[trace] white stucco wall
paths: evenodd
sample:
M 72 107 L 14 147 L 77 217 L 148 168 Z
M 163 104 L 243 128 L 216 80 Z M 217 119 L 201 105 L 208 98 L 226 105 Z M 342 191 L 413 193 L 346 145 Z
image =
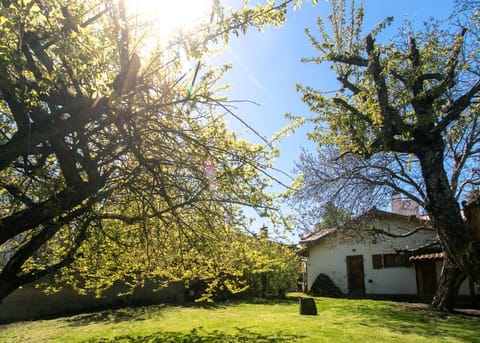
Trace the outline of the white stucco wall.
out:
M 422 231 L 407 238 L 392 238 L 384 236 L 375 239 L 371 238 L 367 239 L 362 242 L 341 242 L 332 237 L 328 237 L 309 248 L 309 257 L 307 261 L 307 275 L 308 289 L 310 289 L 317 276 L 321 273 L 327 274 L 343 293 L 348 293 L 347 268 L 347 256 L 363 255 L 365 282 L 365 293 L 370 294 L 392 294 L 413 295 L 417 294 L 416 270 L 413 264 L 409 267 L 393 267 L 374 269 L 372 255 L 395 253 L 395 249 L 410 249 L 422 246 L 430 240 L 432 233 Z M 393 221 L 377 221 L 372 224 L 379 228 L 387 228 L 391 231 L 398 230 L 400 223 Z M 469 294 L 468 282 L 466 282 L 461 286 L 460 294 Z M 414 227 L 415 223 L 409 224 L 401 223 L 402 229 L 408 231 L 408 226 Z M 440 274 L 441 263 L 437 263 L 437 281 Z
M 376 244 L 366 243 L 329 245 L 327 241 L 315 246 L 310 252 L 310 256 L 307 263 L 308 281 L 309 290 L 317 276 L 321 273 L 327 274 L 332 280 L 344 293 L 348 293 L 347 274 L 347 267 L 346 256 L 363 255 L 365 279 L 365 290 L 367 294 L 417 294 L 415 267 L 397 267 L 377 269 L 373 269 L 372 255 L 379 254 L 393 253 L 395 251 L 385 247 L 383 244 Z

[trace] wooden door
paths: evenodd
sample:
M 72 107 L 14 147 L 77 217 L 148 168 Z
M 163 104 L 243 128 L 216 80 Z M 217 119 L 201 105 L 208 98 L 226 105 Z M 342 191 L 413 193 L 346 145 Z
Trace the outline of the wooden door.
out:
M 364 269 L 363 260 L 363 255 L 357 255 L 355 256 L 347 256 L 347 267 L 348 289 L 348 293 L 351 295 L 365 295 Z
M 432 295 L 435 293 L 437 286 L 435 261 L 431 261 L 425 260 L 427 261 L 420 261 L 416 262 L 417 286 L 418 294 L 423 295 Z

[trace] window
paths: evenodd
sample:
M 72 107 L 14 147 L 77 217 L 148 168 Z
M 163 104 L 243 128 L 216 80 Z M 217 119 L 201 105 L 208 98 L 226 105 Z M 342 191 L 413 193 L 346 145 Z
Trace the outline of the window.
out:
M 377 255 L 372 255 L 373 264 L 373 268 L 375 269 L 379 269 L 383 268 L 383 256 L 380 254 L 375 254 Z
M 373 268 L 376 269 L 396 267 L 410 267 L 411 265 L 407 255 L 403 254 L 376 254 L 372 256 Z
M 384 267 L 386 268 L 391 267 L 395 267 L 410 266 L 407 256 L 404 254 L 385 254 L 383 255 L 384 263 Z

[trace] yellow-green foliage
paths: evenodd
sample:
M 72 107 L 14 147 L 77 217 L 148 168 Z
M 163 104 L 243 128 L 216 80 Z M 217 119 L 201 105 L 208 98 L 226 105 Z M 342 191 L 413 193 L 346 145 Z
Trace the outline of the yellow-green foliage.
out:
M 80 291 L 94 290 L 99 294 L 119 279 L 135 287 L 150 278 L 162 281 L 200 278 L 212 283 L 206 295 L 223 288 L 235 293 L 248 287 L 247 276 L 266 271 L 289 273 L 288 263 L 294 263 L 291 252 L 271 244 L 263 245 L 247 235 L 250 222 L 243 212 L 244 207 L 251 207 L 274 222 L 280 222 L 274 197 L 265 192 L 271 181 L 266 175 L 278 153 L 272 147 L 253 144 L 238 138 L 227 130 L 225 117 L 232 114 L 231 105 L 221 93 L 225 87 L 220 80 L 230 66 L 215 68 L 206 65 L 204 55 L 217 43 L 252 26 L 279 25 L 285 20 L 286 4 L 246 6 L 227 14 L 217 1 L 214 19 L 191 32 L 174 34 L 168 42 L 160 41 L 155 29 L 142 18 L 129 16 L 122 7 L 122 1 L 87 0 L 44 1 L 14 0 L 0 3 L 0 90 L 0 146 L 22 153 L 12 158 L 0 172 L 0 219 L 14 218 L 35 208 L 44 209 L 41 223 L 14 225 L 15 231 L 0 248 L 2 257 L 25 253 L 8 266 L 12 271 L 0 275 L 2 282 L 12 281 L 11 274 L 29 281 L 42 273 L 74 262 L 57 276 L 60 285 L 67 281 Z M 130 78 L 130 88 L 123 89 L 131 64 L 139 68 Z M 196 72 L 185 73 L 186 64 L 198 65 Z M 38 247 L 29 242 L 41 242 Z M 16 142 L 25 138 L 25 144 Z
M 365 33 L 363 25 L 364 11 L 363 4 L 345 0 L 331 0 L 332 11 L 328 18 L 330 25 L 326 25 L 322 18 L 318 18 L 318 34 L 307 29 L 307 35 L 312 45 L 318 52 L 318 56 L 302 59 L 308 63 L 328 63 L 339 81 L 339 90 L 333 94 L 302 85 L 296 87 L 302 94 L 302 99 L 316 115 L 311 121 L 316 125 L 309 137 L 321 145 L 335 145 L 341 149 L 341 153 L 348 152 L 369 156 L 376 152 L 393 150 L 406 142 L 413 142 L 415 133 L 438 125 L 451 109 L 450 94 L 462 93 L 475 83 L 475 73 L 469 73 L 478 62 L 478 54 L 474 54 L 476 43 L 457 33 L 449 33 L 433 21 L 425 24 L 424 30 L 415 33 L 406 25 L 398 36 L 384 43 L 377 35 L 392 23 L 394 17 L 388 17 L 369 32 Z M 476 113 L 467 107 L 463 116 L 471 117 Z M 454 74 L 467 85 L 449 79 Z M 454 126 L 463 127 L 460 119 Z M 458 55 L 461 50 L 465 55 Z

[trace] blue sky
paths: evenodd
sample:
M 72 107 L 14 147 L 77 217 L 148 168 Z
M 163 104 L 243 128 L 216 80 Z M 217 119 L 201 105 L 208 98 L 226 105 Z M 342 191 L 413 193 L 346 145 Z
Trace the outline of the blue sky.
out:
M 302 7 L 295 11 L 289 10 L 287 20 L 282 28 L 266 28 L 262 33 L 252 29 L 245 36 L 233 37 L 229 45 L 220 60 L 233 63 L 233 68 L 225 77 L 223 81 L 232 85 L 228 93 L 231 99 L 250 100 L 259 104 L 239 103 L 235 113 L 268 139 L 289 123 L 283 115 L 288 112 L 296 115 L 311 117 L 308 107 L 304 105 L 295 89 L 297 83 L 314 86 L 320 90 L 335 90 L 337 86 L 335 76 L 328 67 L 301 63 L 301 58 L 315 56 L 315 51 L 311 46 L 304 32 L 305 27 L 310 27 L 312 33 L 316 33 L 316 20 L 318 16 L 326 17 L 330 10 L 328 2 L 324 0 L 318 0 L 317 7 L 304 0 Z M 453 9 L 452 0 L 403 0 L 399 1 L 383 0 L 365 0 L 365 31 L 367 32 L 386 17 L 394 15 L 394 24 L 380 37 L 389 38 L 397 33 L 397 28 L 405 18 L 413 21 L 417 27 L 430 17 L 446 19 Z M 282 154 L 275 163 L 275 167 L 293 175 L 292 170 L 303 146 L 313 150 L 314 145 L 305 138 L 309 128 L 303 127 L 277 145 Z M 259 143 L 262 141 L 233 118 L 229 118 L 230 128 L 241 133 L 243 138 Z M 287 184 L 292 181 L 281 174 L 274 175 Z M 277 185 L 274 191 L 283 191 L 282 187 Z

